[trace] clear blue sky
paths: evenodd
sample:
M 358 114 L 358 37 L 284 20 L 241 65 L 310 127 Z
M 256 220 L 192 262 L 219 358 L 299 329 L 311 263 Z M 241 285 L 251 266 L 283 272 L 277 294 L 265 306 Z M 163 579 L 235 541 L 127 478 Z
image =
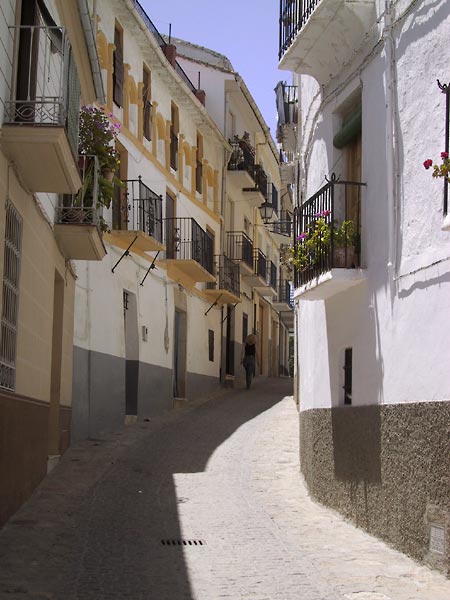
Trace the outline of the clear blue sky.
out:
M 203 46 L 227 56 L 236 71 L 241 75 L 255 100 L 274 138 L 276 131 L 276 110 L 274 88 L 278 80 L 286 80 L 290 74 L 285 71 L 278 71 L 278 34 L 279 0 L 140 0 L 141 4 L 161 34 L 168 34 L 170 22 L 172 26 L 172 36 Z

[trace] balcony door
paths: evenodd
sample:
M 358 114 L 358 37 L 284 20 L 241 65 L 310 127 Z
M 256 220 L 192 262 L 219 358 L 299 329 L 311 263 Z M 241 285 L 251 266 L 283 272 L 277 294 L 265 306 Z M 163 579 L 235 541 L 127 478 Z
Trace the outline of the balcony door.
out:
M 352 182 L 361 182 L 361 169 L 362 147 L 362 141 L 361 132 L 359 132 L 357 136 L 345 147 L 346 163 L 346 180 Z M 347 213 L 346 219 L 350 219 L 355 223 L 359 223 L 359 217 L 358 213 L 359 209 L 359 204 L 358 200 L 360 190 L 358 186 L 348 186 Z

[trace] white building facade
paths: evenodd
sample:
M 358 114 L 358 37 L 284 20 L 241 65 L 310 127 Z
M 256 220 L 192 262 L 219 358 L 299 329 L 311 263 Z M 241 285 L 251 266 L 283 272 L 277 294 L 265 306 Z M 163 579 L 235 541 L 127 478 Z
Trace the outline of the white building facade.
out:
M 450 334 L 447 311 L 450 300 L 450 237 L 443 179 L 433 179 L 423 165 L 425 158 L 441 164 L 440 152 L 449 150 L 446 138 L 446 88 L 442 91 L 437 83 L 448 84 L 448 56 L 441 48 L 450 31 L 450 6 L 444 1 L 431 4 L 406 0 L 341 3 L 332 0 L 282 1 L 280 16 L 280 69 L 291 71 L 298 90 L 299 114 L 291 163 L 299 166 L 296 232 L 297 267 L 295 293 L 297 394 L 300 406 L 301 467 L 311 495 L 404 552 L 449 573 L 450 506 L 448 425 L 450 413 L 450 374 L 446 358 Z M 332 232 L 330 236 L 307 246 L 319 223 Z M 345 237 L 343 223 L 351 223 L 352 231 Z

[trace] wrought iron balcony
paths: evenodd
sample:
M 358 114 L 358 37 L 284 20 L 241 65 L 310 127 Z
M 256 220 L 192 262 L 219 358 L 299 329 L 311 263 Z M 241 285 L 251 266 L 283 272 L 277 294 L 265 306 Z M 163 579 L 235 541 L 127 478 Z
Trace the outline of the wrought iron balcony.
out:
M 271 261 L 269 260 L 267 265 L 268 269 L 268 277 L 267 282 L 269 286 L 275 290 L 277 289 L 277 268 L 275 264 Z
M 207 283 L 207 288 L 204 294 L 216 304 L 220 305 L 240 302 L 240 271 L 239 264 L 233 261 L 225 255 L 219 255 L 214 257 L 214 272 L 216 276 L 216 283 Z
M 371 34 L 372 27 L 376 22 L 376 13 L 375 0 L 353 0 L 347 3 L 340 0 L 281 0 L 280 5 L 279 34 L 279 68 L 300 73 L 312 75 L 320 83 L 324 85 L 341 71 L 343 64 L 349 62 L 362 40 Z
M 288 311 L 293 309 L 293 293 L 292 288 L 290 282 L 285 279 L 280 278 L 277 283 L 277 292 L 276 297 L 273 298 L 273 304 L 276 309 L 280 311 Z
M 64 27 L 28 26 L 10 27 L 9 31 L 14 40 L 13 63 L 13 79 L 11 83 L 12 97 L 5 104 L 4 122 L 1 133 L 2 145 L 19 170 L 22 179 L 32 192 L 76 193 L 81 185 L 77 162 L 78 130 L 80 107 L 80 85 L 69 41 Z
M 292 237 L 293 233 L 293 216 L 291 212 L 282 210 L 279 214 L 279 221 L 273 222 L 272 227 L 274 233 L 281 235 L 286 238 Z M 281 243 L 285 243 L 289 240 L 284 239 Z
M 116 197 L 113 203 L 113 221 L 115 225 L 108 235 L 106 240 L 123 249 L 144 252 L 164 250 L 163 239 L 162 214 L 162 198 L 148 187 L 139 175 L 138 179 L 122 181 L 123 187 L 116 186 Z
M 165 263 L 170 276 L 178 280 L 180 275 L 184 275 L 194 282 L 215 282 L 213 255 L 214 240 L 193 218 L 186 217 L 182 218 L 164 218 L 164 237 L 166 249 Z
M 233 232 L 228 232 L 227 239 L 227 255 L 231 260 L 240 262 L 243 271 L 249 272 L 253 272 L 254 264 L 254 258 L 253 241 L 243 232 L 231 231 Z
M 276 134 L 277 140 L 282 145 L 284 150 L 292 152 L 296 151 L 297 137 L 298 107 L 298 86 L 288 86 L 283 82 L 279 82 L 275 88 L 277 109 L 278 116 L 277 123 L 277 130 Z
M 361 189 L 365 184 L 360 182 L 338 181 L 333 174 L 331 180 L 294 212 L 294 231 L 295 235 L 294 248 L 296 260 L 294 276 L 295 288 L 301 288 L 301 293 L 308 293 L 310 297 L 325 298 L 356 284 L 366 276 L 360 269 L 361 229 Z
M 54 231 L 57 242 L 66 258 L 81 260 L 101 260 L 106 253 L 101 237 L 101 216 L 98 204 L 99 180 L 99 168 L 97 156 L 79 156 L 79 166 L 83 184 L 77 194 L 65 194 L 60 197 L 60 201 L 56 210 Z

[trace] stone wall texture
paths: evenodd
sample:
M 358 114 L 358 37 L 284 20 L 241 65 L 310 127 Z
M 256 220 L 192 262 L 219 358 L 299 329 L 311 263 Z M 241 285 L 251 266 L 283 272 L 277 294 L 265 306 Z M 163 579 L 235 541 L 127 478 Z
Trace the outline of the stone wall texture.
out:
M 360 527 L 410 556 L 450 575 L 450 555 L 449 551 L 450 519 L 450 402 L 432 402 L 426 403 L 387 405 L 359 407 L 341 407 L 303 411 L 300 415 L 300 445 L 301 469 L 310 492 L 315 499 L 340 513 Z M 430 550 L 430 525 L 443 526 L 445 533 L 445 546 L 443 554 Z

